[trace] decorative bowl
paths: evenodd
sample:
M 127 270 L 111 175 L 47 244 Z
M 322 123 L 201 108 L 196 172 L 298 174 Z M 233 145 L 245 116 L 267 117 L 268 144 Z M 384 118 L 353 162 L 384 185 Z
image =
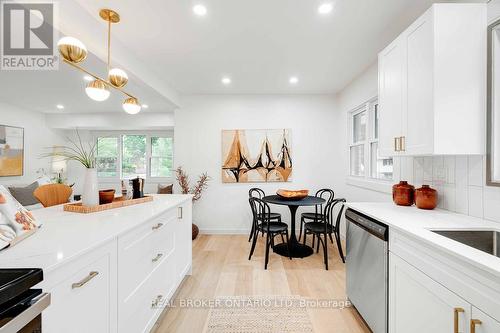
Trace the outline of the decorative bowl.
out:
M 308 196 L 309 192 L 308 190 L 287 190 L 281 189 L 276 192 L 278 196 L 279 196 L 284 199 L 289 200 L 299 200 L 303 199 Z
M 115 195 L 115 190 L 113 189 L 106 189 L 108 190 L 103 190 L 99 191 L 99 203 L 100 205 L 112 203 L 114 199 Z

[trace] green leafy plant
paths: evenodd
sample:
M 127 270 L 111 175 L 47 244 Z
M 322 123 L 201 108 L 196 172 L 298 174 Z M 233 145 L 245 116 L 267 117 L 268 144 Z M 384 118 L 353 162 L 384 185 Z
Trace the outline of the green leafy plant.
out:
M 75 130 L 77 139 L 76 141 L 69 138 L 67 138 L 69 145 L 58 146 L 50 147 L 53 151 L 42 155 L 42 157 L 60 157 L 68 161 L 76 161 L 82 164 L 85 168 L 90 169 L 95 168 L 96 164 L 96 155 L 97 143 L 84 143 L 81 138 L 79 131 Z

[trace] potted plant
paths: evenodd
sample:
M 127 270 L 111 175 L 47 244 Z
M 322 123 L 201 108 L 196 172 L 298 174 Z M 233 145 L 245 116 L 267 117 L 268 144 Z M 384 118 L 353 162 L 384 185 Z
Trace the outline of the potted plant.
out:
M 51 148 L 53 151 L 43 156 L 48 157 L 60 157 L 67 161 L 76 161 L 85 167 L 85 174 L 82 198 L 82 204 L 85 206 L 94 206 L 99 205 L 99 195 L 96 164 L 96 153 L 97 143 L 84 143 L 82 139 L 77 129 L 76 132 L 77 141 L 67 138 L 69 145 L 57 146 L 57 149 Z
M 176 178 L 178 182 L 181 189 L 182 194 L 192 194 L 193 196 L 192 200 L 193 204 L 201 198 L 203 190 L 207 188 L 210 178 L 206 172 L 200 175 L 194 187 L 191 188 L 190 185 L 189 177 L 180 165 L 176 170 Z M 199 232 L 199 229 L 196 224 L 192 223 L 192 239 L 194 240 L 197 236 Z

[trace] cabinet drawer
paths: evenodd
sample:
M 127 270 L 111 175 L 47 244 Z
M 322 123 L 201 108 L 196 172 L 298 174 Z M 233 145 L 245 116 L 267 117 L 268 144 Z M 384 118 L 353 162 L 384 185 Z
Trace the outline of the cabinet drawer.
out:
M 110 273 L 110 257 L 107 254 L 96 261 L 82 268 L 66 279 L 55 285 L 50 291 L 52 299 L 51 305 L 43 312 L 43 332 L 53 333 L 66 332 L 84 333 L 89 332 L 112 332 L 110 320 L 111 306 L 110 294 L 111 296 Z
M 163 259 L 159 265 L 138 288 L 125 299 L 119 303 L 119 324 L 120 322 L 119 332 L 128 332 L 132 333 L 147 332 L 153 326 L 173 292 L 174 284 L 174 275 L 173 270 L 175 258 L 172 254 Z
M 118 243 L 118 271 L 120 279 L 119 288 L 119 296 L 120 300 L 127 299 L 147 277 L 170 255 L 174 248 L 175 244 L 175 224 L 177 221 L 177 210 L 172 210 L 119 238 Z

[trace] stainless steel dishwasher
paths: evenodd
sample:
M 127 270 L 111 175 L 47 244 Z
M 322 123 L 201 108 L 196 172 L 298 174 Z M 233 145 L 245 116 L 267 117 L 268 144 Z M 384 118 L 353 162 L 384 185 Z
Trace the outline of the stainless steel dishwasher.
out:
M 347 209 L 346 214 L 346 221 L 347 225 L 346 236 L 346 286 L 348 298 L 374 333 L 388 333 L 388 230 L 387 226 L 352 209 Z

